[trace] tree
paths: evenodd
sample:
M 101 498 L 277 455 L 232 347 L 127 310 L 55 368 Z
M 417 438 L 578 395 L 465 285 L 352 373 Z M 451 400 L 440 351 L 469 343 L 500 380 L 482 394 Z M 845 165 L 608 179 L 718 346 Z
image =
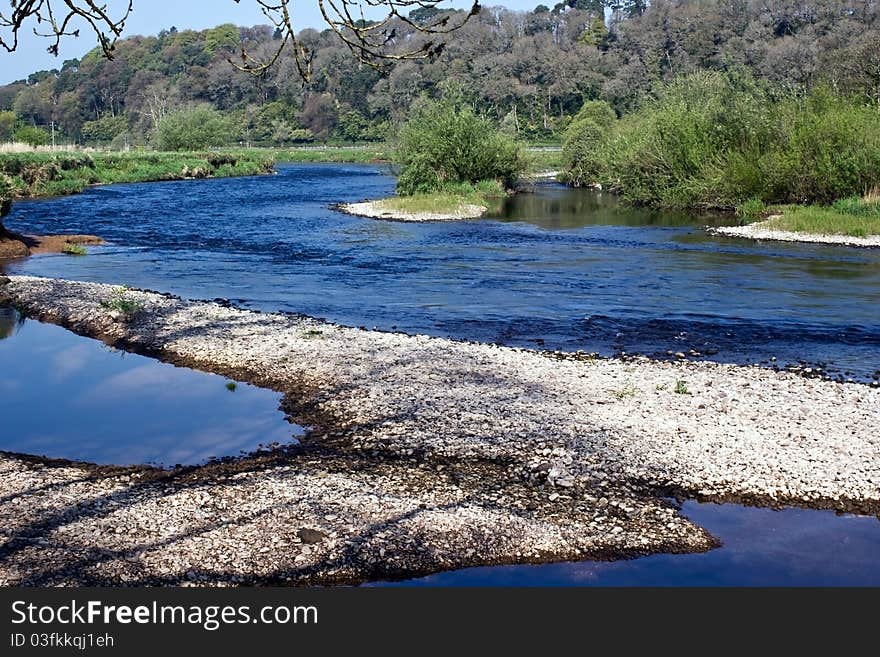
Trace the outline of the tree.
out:
M 49 142 L 50 138 L 49 134 L 44 130 L 31 126 L 24 126 L 15 131 L 14 136 L 14 140 L 18 142 L 27 144 L 33 147 L 45 145 Z
M 222 146 L 228 143 L 231 137 L 231 129 L 226 119 L 223 115 L 207 106 L 197 106 L 175 112 L 164 118 L 159 125 L 158 132 L 158 145 L 160 149 L 166 151 L 199 150 L 215 146 Z
M 488 120 L 475 114 L 471 108 L 456 100 L 422 100 L 401 130 L 396 150 L 395 163 L 399 165 L 398 192 L 405 195 L 442 190 L 445 186 L 463 183 L 476 183 L 488 180 L 498 181 L 507 188 L 511 187 L 524 168 L 524 163 L 518 146 L 512 139 L 498 131 Z
M 240 32 L 238 27 L 233 24 L 224 24 L 207 31 L 205 38 L 205 51 L 212 55 L 219 50 L 235 51 L 240 47 Z
M 383 58 L 395 60 L 437 57 L 445 47 L 442 36 L 459 28 L 480 11 L 479 1 L 475 0 L 470 12 L 445 12 L 434 20 L 421 23 L 405 15 L 406 9 L 415 8 L 423 11 L 437 6 L 443 0 L 348 0 L 338 3 L 318 1 L 321 14 L 328 27 L 360 61 L 376 67 Z M 61 39 L 78 36 L 82 25 L 94 33 L 102 51 L 108 59 L 113 59 L 117 43 L 133 10 L 134 0 L 129 0 L 123 9 L 114 14 L 101 0 L 40 0 L 11 3 L 11 11 L 0 12 L 0 29 L 5 28 L 9 33 L 0 35 L 0 46 L 12 53 L 19 45 L 19 31 L 32 24 L 37 24 L 34 33 L 49 39 L 48 52 L 58 55 Z M 294 27 L 294 0 L 250 0 L 257 4 L 279 35 L 277 49 L 266 58 L 254 58 L 243 48 L 238 67 L 260 76 L 274 65 L 287 48 L 293 52 L 298 73 L 304 79 L 310 79 L 312 52 L 299 39 Z M 427 37 L 402 50 L 386 48 L 394 43 L 398 27 L 404 25 Z M 386 12 L 383 20 L 365 21 L 362 15 L 365 8 L 374 10 L 380 8 Z
M 15 113 L 11 111 L 0 111 L 0 141 L 9 141 L 12 139 L 18 119 Z
M 125 132 L 128 127 L 128 119 L 126 115 L 121 114 L 117 116 L 105 115 L 98 119 L 91 121 L 85 122 L 82 127 L 81 132 L 83 139 L 89 142 L 95 142 L 105 144 L 112 142 L 117 136 Z

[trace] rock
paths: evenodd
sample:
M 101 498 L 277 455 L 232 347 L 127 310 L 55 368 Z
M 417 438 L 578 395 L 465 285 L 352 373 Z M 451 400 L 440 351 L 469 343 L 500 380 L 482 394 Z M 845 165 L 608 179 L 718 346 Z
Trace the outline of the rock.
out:
M 301 528 L 297 533 L 298 539 L 299 537 L 304 544 L 313 544 L 320 543 L 329 537 L 327 535 L 320 531 L 308 528 Z

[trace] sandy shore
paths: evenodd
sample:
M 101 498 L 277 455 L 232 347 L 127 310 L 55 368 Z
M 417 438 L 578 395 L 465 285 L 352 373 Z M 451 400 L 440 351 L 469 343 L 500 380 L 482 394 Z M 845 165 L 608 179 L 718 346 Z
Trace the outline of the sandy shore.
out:
M 789 504 L 871 513 L 880 513 L 880 392 L 863 385 L 829 382 L 755 368 L 703 363 L 579 359 L 510 348 L 339 327 L 305 317 L 249 312 L 210 302 L 192 302 L 147 292 L 130 292 L 143 308 L 129 321 L 114 321 L 99 302 L 111 294 L 111 286 L 14 276 L 3 288 L 27 313 L 126 348 L 285 392 L 285 409 L 296 422 L 314 428 L 299 449 L 180 471 L 105 468 L 0 455 L 0 584 L 354 582 L 377 578 L 404 577 L 468 565 L 634 556 L 663 551 L 684 552 L 710 549 L 715 539 L 680 516 L 663 497 L 671 494 L 769 504 Z
M 480 218 L 487 210 L 486 206 L 471 204 L 465 204 L 459 207 L 458 211 L 454 213 L 410 213 L 386 209 L 382 200 L 353 203 L 339 204 L 333 207 L 345 213 L 363 217 L 393 221 L 412 222 L 425 222 L 456 221 Z
M 710 233 L 732 237 L 739 237 L 760 240 L 772 240 L 776 241 L 814 243 L 873 248 L 880 248 L 880 236 L 872 236 L 864 238 L 830 234 L 815 234 L 799 232 L 785 231 L 768 228 L 766 222 L 757 222 L 743 226 L 713 227 L 708 229 Z

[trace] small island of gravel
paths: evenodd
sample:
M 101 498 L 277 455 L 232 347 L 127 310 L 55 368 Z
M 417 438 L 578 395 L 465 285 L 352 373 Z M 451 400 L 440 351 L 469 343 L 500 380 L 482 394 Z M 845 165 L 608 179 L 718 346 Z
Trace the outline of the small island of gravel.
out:
M 780 216 L 776 215 L 763 221 L 741 226 L 712 227 L 708 229 L 710 233 L 723 236 L 744 238 L 756 240 L 765 240 L 787 242 L 798 242 L 869 248 L 880 248 L 880 235 L 860 236 L 826 233 L 817 233 L 779 229 L 777 221 Z
M 396 198 L 382 200 L 340 204 L 335 206 L 339 211 L 357 216 L 391 221 L 416 222 L 455 221 L 480 218 L 487 210 L 487 206 L 468 203 L 459 203 L 451 207 L 429 210 L 407 211 L 407 205 Z
M 692 552 L 710 550 L 718 541 L 679 513 L 670 496 L 776 505 L 787 504 L 873 514 L 880 512 L 880 390 L 756 368 L 707 363 L 601 359 L 342 327 L 306 317 L 245 311 L 214 302 L 187 301 L 157 293 L 127 291 L 136 312 L 121 320 L 101 303 L 118 291 L 109 285 L 17 276 L 0 280 L 5 296 L 28 316 L 55 323 L 116 346 L 284 392 L 287 415 L 310 430 L 300 446 L 203 466 L 171 470 L 105 467 L 0 453 L 0 581 L 3 585 L 329 583 L 405 577 L 472 565 L 622 558 L 661 552 Z

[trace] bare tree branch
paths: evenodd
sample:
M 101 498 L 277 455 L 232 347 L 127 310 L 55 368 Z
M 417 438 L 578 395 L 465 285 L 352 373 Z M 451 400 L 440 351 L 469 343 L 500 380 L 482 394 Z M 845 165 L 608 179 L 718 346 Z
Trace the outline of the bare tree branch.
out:
M 440 54 L 445 46 L 442 36 L 459 28 L 480 10 L 479 0 L 474 0 L 469 12 L 443 13 L 427 24 L 414 21 L 404 14 L 416 9 L 438 9 L 443 0 L 315 0 L 327 24 L 359 61 L 376 68 L 384 60 L 431 58 Z M 126 8 L 117 15 L 109 10 L 107 4 L 88 0 L 10 0 L 11 10 L 0 11 L 0 47 L 13 53 L 19 45 L 19 33 L 30 23 L 36 23 L 32 33 L 50 40 L 48 51 L 57 56 L 62 38 L 79 36 L 79 25 L 84 24 L 94 33 L 105 56 L 112 60 L 116 43 L 121 36 L 133 8 L 133 0 L 128 0 Z M 269 58 L 256 59 L 243 48 L 239 62 L 231 62 L 239 69 L 260 77 L 276 63 L 285 49 L 292 49 L 298 74 L 306 81 L 310 78 L 313 53 L 300 42 L 294 25 L 293 0 L 247 0 L 256 2 L 268 20 L 282 35 L 281 43 Z M 407 25 L 415 32 L 429 36 L 408 48 L 397 41 L 397 25 Z

